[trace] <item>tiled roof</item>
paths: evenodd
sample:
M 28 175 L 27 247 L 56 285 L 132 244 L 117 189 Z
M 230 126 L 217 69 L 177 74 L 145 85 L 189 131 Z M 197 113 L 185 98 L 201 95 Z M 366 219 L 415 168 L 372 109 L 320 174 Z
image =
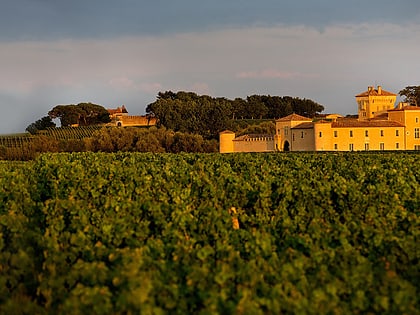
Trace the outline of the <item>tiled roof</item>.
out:
M 396 94 L 386 91 L 382 89 L 381 88 L 381 92 L 379 95 L 378 89 L 377 89 L 371 88 L 373 89 L 368 89 L 368 90 L 357 95 L 355 96 L 358 97 L 375 96 L 396 96 Z
M 107 111 L 108 111 L 110 115 L 114 115 L 118 113 L 128 113 L 128 112 L 124 105 L 121 106 L 123 107 L 118 107 L 115 109 L 107 109 Z
M 293 114 L 283 117 L 277 120 L 276 121 L 276 122 L 287 121 L 312 121 L 312 119 L 293 113 Z
M 293 129 L 312 129 L 314 127 L 314 123 L 312 122 L 303 122 L 305 123 L 300 123 L 300 124 L 292 128 Z
M 362 128 L 375 127 L 404 127 L 404 125 L 400 123 L 395 121 L 383 120 L 373 120 L 359 121 L 355 119 L 353 120 L 348 119 L 350 120 L 343 120 L 335 122 L 332 123 L 332 128 L 344 128 L 353 127 L 358 128 L 358 127 Z
M 409 105 L 410 106 L 405 106 L 402 108 L 395 108 L 388 111 L 397 111 L 412 110 L 420 110 L 420 107 L 419 106 L 415 106 Z
M 372 120 L 387 120 L 388 116 L 388 113 L 386 112 L 384 113 L 378 114 L 378 115 L 372 118 Z

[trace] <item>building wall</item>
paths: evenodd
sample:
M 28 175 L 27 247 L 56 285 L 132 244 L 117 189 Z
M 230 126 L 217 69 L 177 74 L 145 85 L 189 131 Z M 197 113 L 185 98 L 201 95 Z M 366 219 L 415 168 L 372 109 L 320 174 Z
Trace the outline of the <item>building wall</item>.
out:
M 233 140 L 234 152 L 270 152 L 274 151 L 274 139 L 272 138 L 265 138 L 267 139 L 256 140 L 258 139 L 237 140 Z
M 315 150 L 314 141 L 314 129 L 292 129 L 291 151 L 313 151 Z
M 334 134 L 332 130 L 331 123 L 331 122 L 327 123 L 321 122 L 314 124 L 314 150 L 317 151 L 333 151 L 334 149 L 333 140 L 335 139 L 333 138 Z
M 404 127 L 348 127 L 332 128 L 330 124 L 323 124 L 315 124 L 315 151 L 321 151 L 325 150 L 330 151 L 353 151 L 376 150 L 405 150 Z M 322 135 L 320 138 L 320 131 Z
M 382 87 L 378 85 L 378 89 L 375 91 L 373 87 L 368 87 L 368 95 L 362 96 L 357 96 L 356 101 L 358 105 L 358 116 L 360 120 L 365 120 L 370 119 L 376 116 L 389 110 L 394 108 L 396 100 L 396 95 L 385 91 L 382 94 Z
M 114 120 L 114 124 L 118 126 L 126 126 L 124 127 L 131 126 L 151 126 L 156 125 L 156 118 L 150 118 L 146 116 L 133 116 L 123 115 L 118 117 Z
M 309 122 L 313 121 L 309 118 L 306 120 L 285 120 L 287 121 L 277 120 L 276 123 L 276 133 L 274 138 L 275 140 L 275 151 L 285 151 L 285 147 L 286 141 L 289 146 L 289 151 L 293 151 L 293 133 L 291 129 L 304 122 Z M 297 144 L 297 148 L 302 147 L 302 144 Z M 295 134 L 295 141 L 297 139 Z M 307 140 L 307 138 L 304 139 Z
M 222 153 L 231 153 L 235 152 L 233 140 L 235 139 L 235 133 L 230 131 L 224 131 L 219 134 L 219 152 Z
M 412 109 L 408 110 L 404 110 L 404 116 L 406 147 L 407 150 L 420 150 L 420 110 L 415 110 Z

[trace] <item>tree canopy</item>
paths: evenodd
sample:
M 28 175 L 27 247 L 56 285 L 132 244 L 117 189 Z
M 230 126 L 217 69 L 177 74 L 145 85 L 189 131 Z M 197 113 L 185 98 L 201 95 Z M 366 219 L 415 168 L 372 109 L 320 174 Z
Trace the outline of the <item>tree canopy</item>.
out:
M 266 95 L 253 95 L 249 96 L 245 99 L 239 98 L 232 100 L 220 97 L 211 97 L 207 95 L 198 95 L 192 92 L 187 92 L 181 91 L 176 93 L 171 91 L 159 92 L 157 100 L 147 106 L 146 112 L 156 117 L 159 123 L 169 129 L 176 131 L 195 133 L 199 134 L 206 138 L 216 138 L 219 132 L 224 129 L 229 129 L 234 119 L 276 119 L 294 113 L 309 117 L 313 117 L 324 110 L 323 106 L 311 100 L 287 96 L 283 97 Z
M 55 106 L 52 110 L 48 112 L 48 116 L 52 119 L 60 118 L 61 126 L 70 126 L 76 124 L 82 126 L 105 123 L 110 122 L 110 118 L 108 112 L 103 106 L 91 103 L 80 103 L 76 105 L 72 104 L 68 105 L 59 105 Z
M 39 130 L 44 130 L 48 128 L 55 127 L 56 125 L 49 116 L 45 116 L 31 124 L 26 128 L 26 131 L 32 134 L 36 134 Z
M 404 102 L 410 103 L 410 105 L 416 106 L 420 106 L 420 86 L 407 86 L 407 87 L 400 91 L 399 94 L 400 96 L 404 96 L 405 98 Z

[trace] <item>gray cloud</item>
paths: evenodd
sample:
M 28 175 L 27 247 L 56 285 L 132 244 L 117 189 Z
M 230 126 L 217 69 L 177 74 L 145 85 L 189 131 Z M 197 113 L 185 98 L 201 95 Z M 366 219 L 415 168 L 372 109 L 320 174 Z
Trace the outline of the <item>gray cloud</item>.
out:
M 199 31 L 230 26 L 270 25 L 285 24 L 297 25 L 302 24 L 322 29 L 329 24 L 338 22 L 342 23 L 371 22 L 379 21 L 384 22 L 403 23 L 419 19 L 420 2 L 416 0 L 375 0 L 371 1 L 359 0 L 348 1 L 326 0 L 313 1 L 309 0 L 264 0 L 260 1 L 246 0 L 229 1 L 219 0 L 200 2 L 193 0 L 160 0 L 148 1 L 122 0 L 118 1 L 110 0 L 5 0 L 0 11 L 1 40 L 32 39 L 81 38 L 105 38 L 126 35 L 158 34 L 191 31 Z

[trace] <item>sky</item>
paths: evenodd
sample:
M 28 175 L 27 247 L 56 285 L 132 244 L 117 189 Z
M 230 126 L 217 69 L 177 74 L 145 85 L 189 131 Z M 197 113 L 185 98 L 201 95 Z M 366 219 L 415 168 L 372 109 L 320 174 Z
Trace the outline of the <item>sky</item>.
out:
M 252 94 L 288 96 L 310 99 L 326 107 L 324 113 L 357 114 L 355 95 L 367 90 L 368 86 L 381 85 L 384 90 L 397 93 L 407 86 L 420 85 L 420 0 L 414 0 L 224 0 L 201 1 L 191 0 L 1 0 L 0 25 L 0 134 L 23 132 L 29 124 L 45 116 L 54 106 L 90 102 L 109 108 L 115 108 L 124 104 L 131 115 L 143 115 L 147 105 L 154 102 L 159 91 L 190 91 L 215 97 L 244 98 Z

